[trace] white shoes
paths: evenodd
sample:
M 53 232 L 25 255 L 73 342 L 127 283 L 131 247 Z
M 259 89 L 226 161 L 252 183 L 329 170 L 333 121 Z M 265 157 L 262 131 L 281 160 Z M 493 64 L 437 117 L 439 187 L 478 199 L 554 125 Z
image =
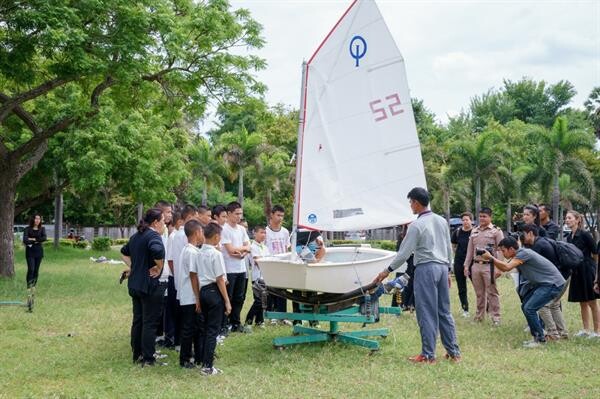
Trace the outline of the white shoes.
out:
M 546 344 L 547 343 L 534 340 L 529 340 L 531 341 L 527 341 L 523 342 L 523 348 L 529 348 L 527 349 L 543 347 Z
M 462 315 L 463 318 L 469 318 L 470 316 L 469 312 L 465 310 L 466 311 L 463 311 L 461 315 Z
M 579 331 L 573 335 L 575 337 L 582 338 L 590 336 L 590 332 L 589 332 L 586 330 L 581 330 Z
M 599 334 L 595 332 L 590 332 L 587 337 L 589 339 L 596 339 L 600 338 L 600 334 Z

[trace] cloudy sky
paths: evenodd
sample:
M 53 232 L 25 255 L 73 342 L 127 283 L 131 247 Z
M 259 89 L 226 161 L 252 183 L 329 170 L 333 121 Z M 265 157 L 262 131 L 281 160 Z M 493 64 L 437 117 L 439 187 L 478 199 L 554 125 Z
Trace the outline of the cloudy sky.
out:
M 593 87 L 600 85 L 600 0 L 538 1 L 452 1 L 379 0 L 377 3 L 396 42 L 405 59 L 411 96 L 422 99 L 442 123 L 468 106 L 471 96 L 502 86 L 502 79 L 518 80 L 525 76 L 553 83 L 565 79 L 573 83 L 578 93 L 571 105 L 581 107 Z M 280 102 L 297 107 L 299 102 L 300 68 L 303 59 L 308 59 L 345 10 L 351 4 L 351 0 L 231 0 L 232 7 L 249 9 L 255 19 L 263 25 L 266 45 L 257 53 L 268 62 L 268 68 L 258 73 L 258 78 L 268 86 L 267 101 L 272 104 Z

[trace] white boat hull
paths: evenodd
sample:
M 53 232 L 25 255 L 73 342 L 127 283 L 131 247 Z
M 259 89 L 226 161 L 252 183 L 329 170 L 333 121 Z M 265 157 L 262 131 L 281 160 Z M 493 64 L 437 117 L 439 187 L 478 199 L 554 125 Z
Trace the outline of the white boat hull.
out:
M 258 263 L 265 281 L 268 286 L 277 288 L 330 293 L 345 293 L 353 291 L 372 282 L 376 275 L 389 265 L 395 256 L 395 252 L 365 247 L 329 247 L 323 261 L 319 263 L 306 264 L 297 259 L 293 259 L 291 253 L 283 254 L 259 259 Z

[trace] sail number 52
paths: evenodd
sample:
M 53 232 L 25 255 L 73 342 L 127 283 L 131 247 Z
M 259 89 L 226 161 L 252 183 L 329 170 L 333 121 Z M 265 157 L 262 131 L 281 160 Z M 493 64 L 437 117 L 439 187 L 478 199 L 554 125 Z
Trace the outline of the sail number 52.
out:
M 395 116 L 404 112 L 404 109 L 400 108 L 401 102 L 398 94 L 394 93 L 385 97 L 384 99 L 379 99 L 369 102 L 370 108 L 375 117 L 375 121 L 378 122 L 387 119 L 388 117 Z M 388 111 L 385 111 L 387 107 Z

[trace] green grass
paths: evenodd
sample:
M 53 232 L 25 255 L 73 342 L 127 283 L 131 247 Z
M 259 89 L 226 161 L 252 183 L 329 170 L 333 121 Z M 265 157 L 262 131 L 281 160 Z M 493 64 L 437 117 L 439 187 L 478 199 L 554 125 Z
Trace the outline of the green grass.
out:
M 511 281 L 501 278 L 502 327 L 494 328 L 487 323 L 477 324 L 459 317 L 456 289 L 452 286 L 452 303 L 464 360 L 460 365 L 442 361 L 433 366 L 411 365 L 406 358 L 419 352 L 420 342 L 414 315 L 384 316 L 380 326 L 390 327 L 390 336 L 382 342 L 381 351 L 371 356 L 367 350 L 338 343 L 303 345 L 280 352 L 273 349 L 271 341 L 274 337 L 290 334 L 290 328 L 281 326 L 258 330 L 249 335 L 234 335 L 218 348 L 217 366 L 225 371 L 223 375 L 202 378 L 197 371 L 179 369 L 176 352 L 169 352 L 169 366 L 145 369 L 132 365 L 129 344 L 131 306 L 125 285 L 117 284 L 121 266 L 94 264 L 88 258 L 101 254 L 64 247 L 57 251 L 48 248 L 41 269 L 34 312 L 26 313 L 24 307 L 0 306 L 0 398 L 43 397 L 79 398 L 88 397 L 124 398 L 134 397 L 219 398 L 393 398 L 410 397 L 463 398 L 467 397 L 526 398 L 600 398 L 600 342 L 578 339 L 549 344 L 546 348 L 535 350 L 520 349 L 522 341 L 530 338 L 522 331 L 525 324 Z M 0 280 L 0 300 L 25 299 L 23 251 L 17 251 L 17 274 L 14 280 Z M 579 305 L 565 303 L 565 313 L 570 331 L 580 329 Z M 103 255 L 117 259 L 119 253 L 112 251 Z M 443 357 L 443 348 L 438 344 L 438 357 Z M 344 325 L 349 329 L 361 326 Z M 244 315 L 250 304 L 247 300 Z

